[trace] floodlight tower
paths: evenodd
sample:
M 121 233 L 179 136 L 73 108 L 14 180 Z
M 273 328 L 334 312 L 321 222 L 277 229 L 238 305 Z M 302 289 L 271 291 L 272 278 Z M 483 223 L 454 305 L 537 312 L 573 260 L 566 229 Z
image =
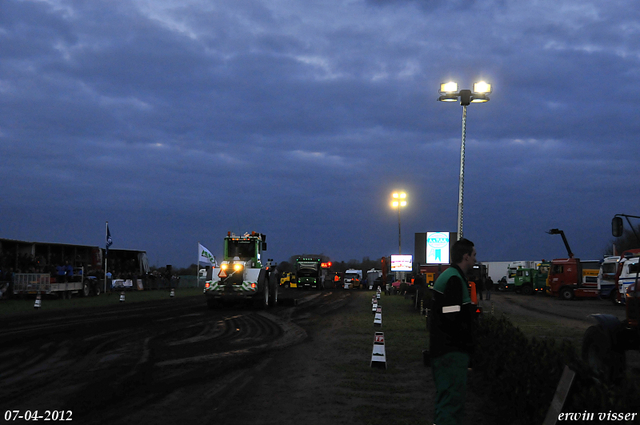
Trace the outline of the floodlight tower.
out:
M 397 192 L 392 193 L 392 197 L 391 206 L 397 209 L 398 215 L 399 239 L 399 254 L 401 254 L 401 228 L 400 209 L 407 205 L 406 198 L 407 200 L 407 194 L 404 192 L 399 192 L 395 191 Z
M 458 215 L 457 236 L 459 241 L 463 236 L 463 206 L 464 184 L 465 151 L 467 106 L 471 103 L 484 103 L 490 100 L 489 95 L 492 91 L 491 84 L 482 81 L 474 83 L 473 91 L 466 89 L 462 90 L 458 90 L 458 83 L 452 82 L 442 83 L 440 87 L 440 95 L 437 101 L 448 102 L 454 102 L 459 100 L 463 108 L 462 123 L 462 137 L 460 159 L 459 194 L 458 195 Z

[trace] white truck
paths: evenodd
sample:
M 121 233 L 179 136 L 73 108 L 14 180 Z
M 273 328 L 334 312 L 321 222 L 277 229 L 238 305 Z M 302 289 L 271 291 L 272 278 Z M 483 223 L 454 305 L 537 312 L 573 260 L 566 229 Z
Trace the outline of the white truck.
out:
M 600 265 L 597 280 L 601 298 L 610 298 L 615 304 L 616 300 L 616 282 L 619 272 L 619 268 L 621 257 L 619 256 L 607 256 Z
M 617 277 L 617 281 L 614 290 L 615 297 L 611 297 L 614 304 L 626 304 L 626 295 L 628 290 L 631 285 L 635 284 L 638 277 L 638 273 L 640 266 L 640 257 L 637 256 L 627 257 L 620 260 L 619 274 Z

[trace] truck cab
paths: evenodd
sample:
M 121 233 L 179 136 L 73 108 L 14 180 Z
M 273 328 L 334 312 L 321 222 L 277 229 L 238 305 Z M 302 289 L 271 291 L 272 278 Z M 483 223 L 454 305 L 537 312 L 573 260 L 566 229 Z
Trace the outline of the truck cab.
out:
M 548 281 L 550 294 L 554 296 L 558 296 L 565 300 L 569 300 L 576 297 L 581 298 L 592 298 L 599 297 L 599 292 L 597 282 L 597 271 L 592 269 L 594 262 L 582 262 L 577 258 L 570 258 L 566 259 L 555 259 L 551 262 Z
M 636 283 L 636 280 L 640 266 L 640 257 L 637 256 L 633 257 L 622 259 L 620 263 L 621 264 L 619 274 L 616 285 L 617 291 L 617 302 L 625 305 L 629 288 Z
M 537 264 L 535 268 L 521 268 L 516 271 L 516 275 L 514 281 L 514 287 L 516 291 L 526 295 L 531 295 L 537 292 L 545 292 L 548 288 L 548 280 L 550 263 L 543 260 L 543 261 Z
M 296 259 L 296 280 L 298 288 L 312 288 L 323 289 L 324 281 L 322 262 L 322 257 L 301 257 Z
M 616 282 L 619 275 L 619 269 L 621 257 L 619 256 L 606 256 L 604 259 L 600 267 L 597 279 L 598 279 L 598 286 L 602 297 L 611 299 L 615 302 L 617 299 Z

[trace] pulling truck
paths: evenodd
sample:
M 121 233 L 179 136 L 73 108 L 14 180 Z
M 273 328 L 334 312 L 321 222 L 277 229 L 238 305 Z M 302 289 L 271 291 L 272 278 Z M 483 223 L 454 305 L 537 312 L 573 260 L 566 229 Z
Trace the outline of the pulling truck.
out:
M 266 235 L 254 232 L 246 233 L 240 237 L 229 231 L 224 240 L 223 260 L 218 269 L 212 273 L 212 279 L 205 283 L 204 294 L 209 308 L 216 308 L 220 303 L 247 302 L 252 302 L 255 306 L 265 308 L 277 304 L 280 277 L 276 267 L 271 267 L 271 260 L 264 261 L 262 252 L 267 250 Z
M 588 328 L 584 335 L 582 347 L 582 357 L 600 378 L 609 381 L 616 381 L 623 375 L 626 365 L 626 350 L 640 350 L 640 287 L 638 280 L 640 269 L 636 269 L 634 281 L 629 286 L 624 294 L 625 299 L 626 315 L 624 320 L 620 321 L 616 316 L 608 314 L 595 314 L 588 316 L 596 323 Z M 629 217 L 640 218 L 640 217 L 617 214 L 612 221 L 612 233 L 614 237 L 622 236 L 623 228 L 622 217 L 626 217 L 628 222 Z
M 324 285 L 325 272 L 325 268 L 323 268 L 322 258 L 317 256 L 297 257 L 295 266 L 296 274 L 296 282 L 298 288 L 312 288 L 323 289 Z M 293 283 L 290 287 L 294 287 Z
M 555 259 L 551 261 L 548 279 L 548 290 L 550 295 L 557 296 L 568 301 L 575 298 L 596 298 L 600 296 L 597 279 L 599 268 L 599 261 L 580 261 L 580 259 L 574 257 L 563 231 L 558 229 L 551 229 L 547 234 L 561 234 L 569 258 L 563 259 Z

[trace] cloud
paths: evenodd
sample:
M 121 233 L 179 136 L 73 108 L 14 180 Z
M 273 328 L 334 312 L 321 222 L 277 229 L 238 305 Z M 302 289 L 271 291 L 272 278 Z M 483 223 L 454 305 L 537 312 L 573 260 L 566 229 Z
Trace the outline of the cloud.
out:
M 466 125 L 465 229 L 486 242 L 483 254 L 492 259 L 547 257 L 548 237 L 539 235 L 545 226 L 566 227 L 590 256 L 599 254 L 611 214 L 640 208 L 630 195 L 638 131 L 635 102 L 639 93 L 640 13 L 625 2 L 515 1 L 359 1 L 314 3 L 222 0 L 88 2 L 8 0 L 0 17 L 0 148 L 3 203 L 8 209 L 0 226 L 0 237 L 65 242 L 69 234 L 86 245 L 98 240 L 105 218 L 122 234 L 128 247 L 147 249 L 158 264 L 188 264 L 195 240 L 216 247 L 227 230 L 269 232 L 271 255 L 282 260 L 301 251 L 325 253 L 339 259 L 385 256 L 397 248 L 396 216 L 386 207 L 389 192 L 402 186 L 412 195 L 403 219 L 403 240 L 412 245 L 412 232 L 454 229 L 456 221 L 462 107 L 436 101 L 440 82 L 455 78 L 464 88 L 483 78 L 495 86 L 489 103 L 468 106 Z

